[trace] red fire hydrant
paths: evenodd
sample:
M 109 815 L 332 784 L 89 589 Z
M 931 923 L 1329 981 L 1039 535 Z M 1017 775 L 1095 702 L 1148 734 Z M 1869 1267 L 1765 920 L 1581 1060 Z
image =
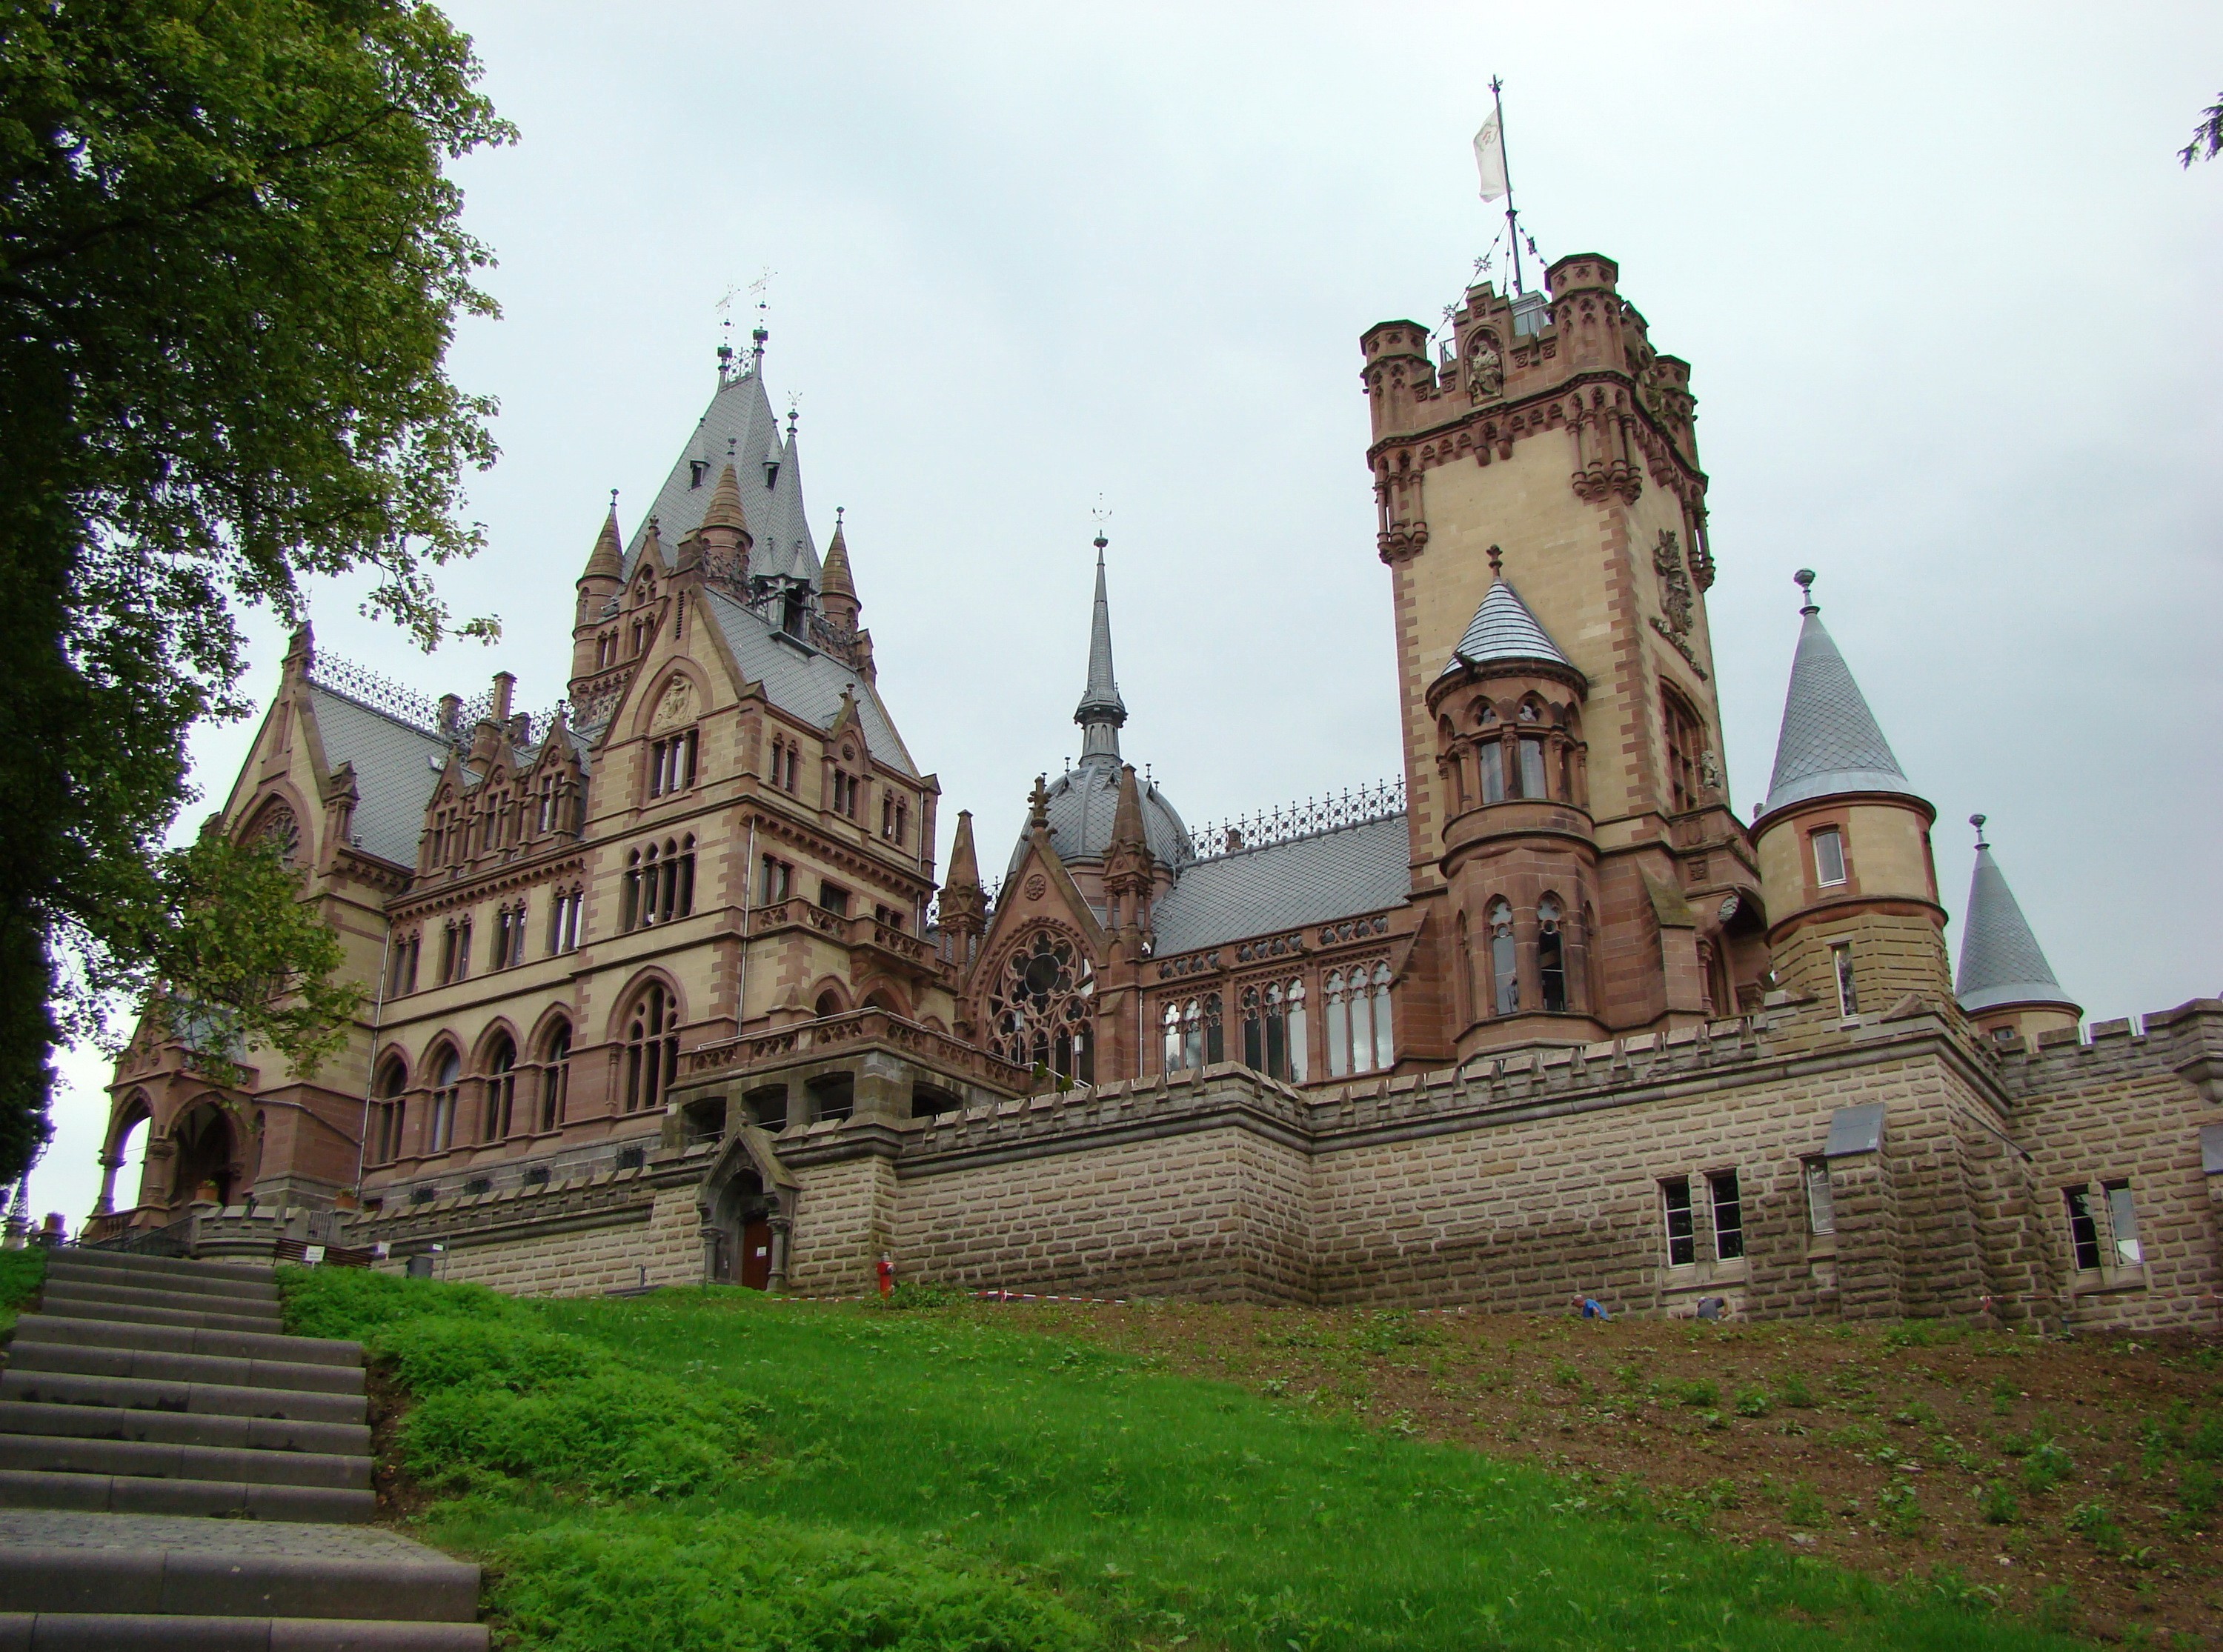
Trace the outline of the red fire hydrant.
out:
M 894 1287 L 895 1268 L 891 1256 L 883 1253 L 876 1266 L 876 1269 L 879 1295 L 884 1298 L 891 1297 Z

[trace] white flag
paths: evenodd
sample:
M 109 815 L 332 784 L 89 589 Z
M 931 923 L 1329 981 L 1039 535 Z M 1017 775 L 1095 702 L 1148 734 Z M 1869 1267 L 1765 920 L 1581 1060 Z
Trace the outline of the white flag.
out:
M 1509 186 L 1499 116 L 1495 111 L 1475 135 L 1473 146 L 1479 176 L 1481 198 L 1486 202 L 1502 198 L 1508 193 Z

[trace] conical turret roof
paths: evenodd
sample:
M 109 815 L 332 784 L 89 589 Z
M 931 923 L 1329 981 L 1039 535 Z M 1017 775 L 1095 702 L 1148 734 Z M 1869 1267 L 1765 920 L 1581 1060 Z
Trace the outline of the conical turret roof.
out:
M 1446 675 L 1469 665 L 1480 666 L 1501 662 L 1542 661 L 1573 670 L 1572 663 L 1559 649 L 1509 581 L 1498 573 L 1441 674 Z
M 582 579 L 604 579 L 617 582 L 622 579 L 623 556 L 620 536 L 614 499 L 582 575 Z
M 2037 1002 L 2075 1006 L 2067 998 L 1991 851 L 1981 835 L 1981 816 L 1974 817 L 1980 832 L 1968 906 L 1955 992 L 1962 1008 L 1972 1013 L 2006 1004 Z
M 970 811 L 959 811 L 945 888 L 979 888 L 979 877 Z
M 822 594 L 855 600 L 855 592 L 846 543 L 845 527 L 841 512 L 837 511 L 837 523 L 821 570 L 820 587 Z
M 700 525 L 703 527 L 722 527 L 745 533 L 749 532 L 735 465 L 729 461 L 724 466 Z
M 1821 620 L 1810 588 L 1790 681 L 1768 795 L 1760 812 L 1763 815 L 1797 802 L 1843 793 L 1873 792 L 1916 796 L 1841 653 Z M 1810 587 L 1814 575 L 1802 570 L 1801 588 Z

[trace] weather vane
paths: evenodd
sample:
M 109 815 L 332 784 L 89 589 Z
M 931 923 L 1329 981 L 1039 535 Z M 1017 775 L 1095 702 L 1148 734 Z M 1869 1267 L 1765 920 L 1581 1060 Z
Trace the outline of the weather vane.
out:
M 1096 524 L 1097 533 L 1093 543 L 1099 550 L 1108 543 L 1106 528 L 1112 512 L 1104 502 L 1104 495 L 1099 492 L 1096 506 L 1092 510 L 1091 514 Z

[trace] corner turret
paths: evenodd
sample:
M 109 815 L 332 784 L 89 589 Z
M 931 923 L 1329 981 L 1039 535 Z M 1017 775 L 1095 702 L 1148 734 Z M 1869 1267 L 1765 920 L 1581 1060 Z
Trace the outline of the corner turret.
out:
M 2034 1044 L 2041 1033 L 2078 1027 L 2081 1008 L 2067 998 L 1982 834 L 1987 817 L 1980 813 L 1969 817 L 1978 836 L 1955 990 L 1960 1005 L 1983 1033 L 2002 1042 L 2020 1036 Z
M 836 524 L 822 564 L 820 578 L 821 606 L 828 622 L 844 633 L 854 632 L 862 606 L 856 594 L 846 540 L 844 508 L 837 507 Z

